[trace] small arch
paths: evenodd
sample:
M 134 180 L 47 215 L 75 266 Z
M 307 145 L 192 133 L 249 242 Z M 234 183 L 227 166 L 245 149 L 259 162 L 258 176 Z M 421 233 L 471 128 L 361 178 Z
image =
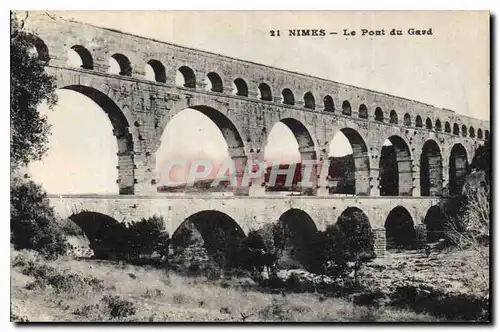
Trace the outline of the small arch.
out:
M 304 96 L 304 107 L 310 109 L 315 109 L 315 100 L 313 94 L 310 92 L 306 92 Z
M 342 114 L 345 115 L 351 116 L 352 112 L 351 106 L 349 102 L 350 101 L 343 101 L 342 106 Z
M 93 61 L 91 53 L 84 47 L 80 45 L 75 45 L 71 47 L 71 50 L 75 51 L 77 53 L 81 60 L 81 68 L 91 70 L 93 69 Z
M 466 125 L 462 125 L 461 129 L 462 133 L 462 137 L 466 137 L 467 135 L 467 127 Z
M 419 128 L 422 128 L 423 126 L 422 118 L 418 115 L 417 116 L 415 122 L 415 126 Z
M 430 118 L 427 118 L 426 121 L 426 129 L 431 130 L 433 128 L 432 121 Z
M 469 130 L 469 137 L 474 138 L 475 138 L 475 131 L 473 127 L 470 127 Z
M 450 133 L 451 131 L 451 127 L 449 122 L 447 120 L 445 123 L 445 131 L 446 133 Z
M 398 116 L 396 112 L 394 111 L 396 110 L 391 110 L 390 115 L 390 123 L 393 124 L 398 124 Z
M 460 133 L 458 124 L 454 123 L 453 128 L 453 134 L 457 136 L 459 136 L 459 132 Z
M 248 97 L 248 87 L 246 82 L 241 78 L 238 78 L 233 81 L 233 82 L 236 88 L 236 95 L 241 96 Z
M 485 130 L 485 139 L 489 139 L 490 134 L 489 130 Z
M 477 136 L 479 139 L 483 139 L 483 132 L 481 128 L 479 128 L 477 132 Z
M 423 222 L 426 226 L 427 243 L 431 243 L 436 242 L 441 239 L 445 237 L 446 223 L 446 216 L 437 205 L 430 207 L 426 214 Z
M 176 84 L 188 88 L 196 88 L 196 77 L 194 72 L 191 68 L 186 66 L 183 66 L 178 69 L 178 73 L 180 73 L 181 74 L 177 76 L 182 79 L 178 80 L 176 78 Z
M 272 101 L 272 93 L 271 89 L 269 85 L 265 83 L 261 83 L 258 87 L 260 95 L 260 99 L 266 101 Z
M 411 121 L 411 117 L 409 113 L 405 113 L 404 118 L 404 125 L 406 126 L 410 126 L 412 125 Z
M 442 127 L 441 122 L 438 118 L 435 123 L 435 130 L 438 131 L 442 131 Z
M 361 118 L 367 119 L 368 117 L 368 110 L 365 104 L 361 104 L 359 107 L 358 113 L 358 117 Z
M 398 206 L 392 209 L 387 217 L 384 225 L 386 232 L 386 245 L 387 249 L 413 249 L 417 243 L 417 237 L 413 220 L 407 209 L 401 206 Z
M 379 107 L 378 106 L 375 110 L 375 118 L 374 116 L 375 121 L 382 122 L 384 121 L 384 115 L 382 109 Z
M 117 62 L 119 66 L 119 70 L 120 70 L 118 74 L 124 76 L 132 76 L 132 66 L 130 61 L 125 55 L 118 53 L 112 55 L 112 58 Z
M 328 95 L 323 98 L 324 103 L 324 111 L 330 112 L 334 112 L 335 109 L 334 104 L 333 98 L 329 95 Z
M 210 91 L 215 92 L 222 93 L 223 91 L 223 83 L 221 78 L 218 74 L 214 72 L 211 72 L 207 74 L 207 77 L 209 81 L 211 86 Z
M 154 80 L 157 82 L 165 83 L 166 81 L 166 73 L 164 65 L 159 61 L 154 59 L 150 59 L 147 63 L 152 69 L 154 74 Z
M 286 88 L 282 91 L 283 103 L 289 105 L 294 105 L 295 103 L 295 101 L 293 93 L 290 89 Z

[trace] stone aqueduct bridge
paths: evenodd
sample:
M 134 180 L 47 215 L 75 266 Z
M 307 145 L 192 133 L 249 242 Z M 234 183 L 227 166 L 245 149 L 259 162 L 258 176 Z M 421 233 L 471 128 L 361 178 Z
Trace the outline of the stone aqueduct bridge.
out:
M 58 88 L 79 92 L 95 101 L 109 116 L 118 144 L 119 196 L 62 196 L 50 198 L 52 203 L 64 218 L 85 211 L 95 211 L 122 221 L 148 216 L 154 213 L 165 216 L 170 234 L 191 214 L 204 210 L 215 210 L 225 213 L 238 222 L 244 231 L 277 219 L 288 209 L 300 209 L 307 213 L 319 228 L 324 228 L 328 222 L 333 222 L 347 207 L 357 207 L 365 213 L 382 240 L 386 217 L 397 205 L 405 208 L 418 228 L 423 222 L 427 212 L 441 197 L 458 192 L 465 169 L 472 160 L 475 150 L 489 135 L 489 123 L 415 101 L 335 82 L 115 31 L 35 13 L 29 17 L 25 27 L 37 36 L 36 48 L 39 56 L 46 64 L 47 71 L 56 77 Z M 186 108 L 195 109 L 210 118 L 220 129 L 227 143 L 229 156 L 235 161 L 262 160 L 267 137 L 274 124 L 281 121 L 292 131 L 297 140 L 302 159 L 323 160 L 328 157 L 328 144 L 340 129 L 352 145 L 355 164 L 356 196 L 333 197 L 328 194 L 328 188 L 313 184 L 309 191 L 313 196 L 277 197 L 266 194 L 262 179 L 255 179 L 231 198 L 212 196 L 165 196 L 157 193 L 157 175 L 155 171 L 155 153 L 160 146 L 163 130 L 171 118 Z M 387 139 L 391 141 L 394 151 L 393 169 L 397 172 L 397 190 L 390 196 L 381 196 L 386 164 L 382 147 Z M 81 68 L 68 67 L 68 52 L 72 48 L 82 59 Z M 120 73 L 108 73 L 110 57 L 120 64 Z M 154 80 L 146 79 L 145 72 L 146 65 L 154 70 Z M 184 83 L 175 82 L 177 73 L 181 74 Z

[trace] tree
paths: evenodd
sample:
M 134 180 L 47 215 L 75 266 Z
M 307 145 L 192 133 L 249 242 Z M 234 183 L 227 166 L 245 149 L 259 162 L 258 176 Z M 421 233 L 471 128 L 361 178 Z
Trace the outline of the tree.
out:
M 46 117 L 38 112 L 37 108 L 44 100 L 50 108 L 58 101 L 55 92 L 55 79 L 46 73 L 44 69 L 45 63 L 32 50 L 36 49 L 37 43 L 37 38 L 23 30 L 25 21 L 28 17 L 20 21 L 12 13 L 11 18 L 11 61 L 10 65 L 11 73 L 11 117 L 10 121 L 11 135 L 11 170 L 27 165 L 31 160 L 39 160 L 47 150 L 47 143 L 50 130 Z

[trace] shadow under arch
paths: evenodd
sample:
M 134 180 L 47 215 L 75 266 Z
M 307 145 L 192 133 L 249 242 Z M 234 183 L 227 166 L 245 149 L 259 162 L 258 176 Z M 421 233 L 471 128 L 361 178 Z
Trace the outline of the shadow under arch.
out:
M 113 134 L 117 140 L 118 152 L 118 172 L 119 194 L 134 194 L 134 166 L 133 151 L 134 151 L 132 134 L 130 132 L 130 124 L 123 112 L 111 98 L 104 93 L 94 88 L 82 85 L 68 85 L 59 88 L 63 90 L 69 90 L 77 92 L 89 98 L 97 104 L 107 115 L 113 127 Z
M 430 139 L 425 142 L 423 146 L 420 158 L 420 186 L 421 196 L 441 196 L 443 187 L 443 165 L 441 152 L 438 144 L 434 140 Z
M 424 221 L 426 228 L 427 242 L 430 243 L 436 242 L 445 236 L 446 226 L 446 216 L 443 212 L 439 206 L 435 205 L 430 207 L 425 216 Z
M 172 245 L 175 251 L 181 251 L 186 248 L 194 246 L 197 247 L 202 246 L 206 249 L 208 254 L 214 258 L 221 264 L 223 259 L 225 263 L 238 263 L 237 257 L 232 256 L 238 253 L 234 250 L 245 237 L 245 233 L 238 223 L 230 216 L 222 212 L 215 210 L 204 210 L 191 215 L 182 222 L 172 235 Z
M 368 216 L 359 208 L 350 206 L 346 208 L 338 218 L 336 222 L 333 226 L 338 235 L 337 237 L 341 242 L 339 245 L 345 246 L 346 253 L 352 258 L 354 256 L 361 256 L 374 257 L 374 237 Z
M 386 243 L 387 249 L 413 249 L 417 243 L 417 235 L 414 226 L 413 218 L 406 208 L 398 206 L 392 209 L 387 217 L 384 225 L 386 232 Z
M 312 255 L 312 246 L 314 242 L 314 238 L 318 231 L 315 223 L 308 213 L 300 209 L 292 208 L 282 214 L 278 219 L 278 223 L 283 233 L 285 241 L 283 244 L 285 251 L 288 255 L 284 255 L 279 263 L 283 267 L 299 267 L 301 266 L 310 269 L 314 259 Z
M 125 248 L 122 247 L 128 244 L 125 242 L 126 226 L 110 216 L 98 212 L 88 211 L 82 211 L 82 212 L 74 214 L 68 217 L 68 219 L 75 223 L 83 232 L 90 242 L 90 247 L 94 252 L 94 257 L 100 259 L 116 259 L 122 252 L 126 252 Z

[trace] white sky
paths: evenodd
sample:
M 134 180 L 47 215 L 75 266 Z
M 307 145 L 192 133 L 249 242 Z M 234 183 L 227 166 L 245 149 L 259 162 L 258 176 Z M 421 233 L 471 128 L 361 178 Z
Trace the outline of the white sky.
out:
M 489 119 L 489 38 L 487 13 L 413 13 L 293 12 L 174 12 L 58 12 L 57 15 L 127 32 L 312 75 L 413 99 L 479 118 Z M 74 92 L 61 91 L 60 102 L 55 111 L 48 114 L 53 127 L 50 152 L 42 163 L 35 163 L 31 168 L 34 179 L 42 182 L 49 192 L 117 192 L 116 141 L 111 132 L 111 126 L 104 113 L 93 102 Z M 195 111 L 187 111 L 176 116 L 168 126 L 162 140 L 163 144 L 157 156 L 158 162 L 181 154 L 186 158 L 208 157 L 215 161 L 228 157 L 222 136 L 209 120 Z M 341 32 L 344 28 L 357 30 L 371 27 L 375 29 L 406 28 L 433 28 L 434 36 L 360 37 L 345 38 L 339 35 L 323 37 L 269 37 L 269 29 L 280 29 L 282 34 L 290 28 L 317 28 Z M 285 126 L 278 123 L 271 132 L 265 158 L 293 162 L 299 160 L 296 141 Z M 342 136 L 331 148 L 331 155 L 343 155 L 351 151 Z M 80 118 L 78 132 L 88 133 L 85 137 L 77 136 L 69 123 L 74 123 Z M 196 124 L 187 131 L 183 123 Z

